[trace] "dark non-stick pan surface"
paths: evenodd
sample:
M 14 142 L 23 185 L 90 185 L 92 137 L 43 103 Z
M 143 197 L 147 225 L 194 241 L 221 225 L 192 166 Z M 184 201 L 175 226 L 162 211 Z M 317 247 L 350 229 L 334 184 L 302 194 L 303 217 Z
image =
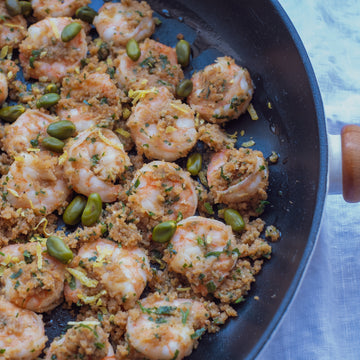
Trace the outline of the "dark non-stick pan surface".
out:
M 262 217 L 267 223 L 276 225 L 282 233 L 281 240 L 273 245 L 273 254 L 271 260 L 267 261 L 247 297 L 246 301 L 237 307 L 238 317 L 227 322 L 217 334 L 208 334 L 203 337 L 197 350 L 189 358 L 194 359 L 239 359 L 255 357 L 271 334 L 289 303 L 298 285 L 305 266 L 314 245 L 320 222 L 326 187 L 327 152 L 325 123 L 320 95 L 311 66 L 299 37 L 278 2 L 274 0 L 192 0 L 148 0 L 162 22 L 152 38 L 171 46 L 175 46 L 179 32 L 192 44 L 193 55 L 192 64 L 185 73 L 189 78 L 193 71 L 201 69 L 215 60 L 217 56 L 227 55 L 232 56 L 236 62 L 249 70 L 256 87 L 253 103 L 260 120 L 252 121 L 248 113 L 226 125 L 228 133 L 245 131 L 245 136 L 239 136 L 237 146 L 251 139 L 257 144 L 252 148 L 261 150 L 266 158 L 273 150 L 280 154 L 280 162 L 270 166 L 269 204 Z M 69 315 L 58 309 L 49 316 L 45 316 L 48 334 L 51 339 L 63 329 Z M 91 6 L 97 10 L 101 5 L 102 1 L 93 0 Z

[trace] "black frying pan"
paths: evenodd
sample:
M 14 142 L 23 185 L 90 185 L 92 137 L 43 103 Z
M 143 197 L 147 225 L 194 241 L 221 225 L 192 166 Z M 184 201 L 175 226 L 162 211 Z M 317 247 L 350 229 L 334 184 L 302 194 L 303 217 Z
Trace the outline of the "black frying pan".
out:
M 259 117 L 259 121 L 252 121 L 249 115 L 244 115 L 238 120 L 230 122 L 226 127 L 229 132 L 245 130 L 245 137 L 239 137 L 237 146 L 253 137 L 256 143 L 255 148 L 261 150 L 266 158 L 273 150 L 281 154 L 279 163 L 270 167 L 269 205 L 262 217 L 269 224 L 275 224 L 281 231 L 282 239 L 273 245 L 273 257 L 264 266 L 244 303 L 238 306 L 238 318 L 229 320 L 219 333 L 204 336 L 198 349 L 193 352 L 190 359 L 250 359 L 256 356 L 276 326 L 294 294 L 314 245 L 319 227 L 326 190 L 327 156 L 327 144 L 324 117 L 320 94 L 311 65 L 299 37 L 277 0 L 194 0 L 148 0 L 162 22 L 152 38 L 171 46 L 175 46 L 177 33 L 182 33 L 192 45 L 193 54 L 192 67 L 186 75 L 190 76 L 192 71 L 200 69 L 214 61 L 217 56 L 226 55 L 234 57 L 237 63 L 249 69 L 256 87 L 253 103 Z M 52 337 L 67 320 L 67 315 L 60 311 L 45 317 L 48 335 Z M 103 1 L 93 0 L 91 6 L 97 10 Z M 268 102 L 272 103 L 272 109 L 268 109 Z

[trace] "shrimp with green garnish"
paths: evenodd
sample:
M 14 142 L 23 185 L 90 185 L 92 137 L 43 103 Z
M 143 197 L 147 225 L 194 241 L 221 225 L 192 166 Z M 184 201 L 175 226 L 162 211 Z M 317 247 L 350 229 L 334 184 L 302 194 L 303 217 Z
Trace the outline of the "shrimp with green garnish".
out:
M 168 161 L 174 161 L 182 157 L 186 156 L 196 143 L 198 135 L 195 125 L 195 113 L 188 105 L 184 104 L 179 100 L 175 100 L 170 91 L 165 87 L 161 87 L 156 89 L 141 91 L 136 91 L 133 93 L 144 92 L 145 94 L 137 103 L 134 107 L 131 115 L 127 123 L 139 154 L 143 153 L 147 158 Z

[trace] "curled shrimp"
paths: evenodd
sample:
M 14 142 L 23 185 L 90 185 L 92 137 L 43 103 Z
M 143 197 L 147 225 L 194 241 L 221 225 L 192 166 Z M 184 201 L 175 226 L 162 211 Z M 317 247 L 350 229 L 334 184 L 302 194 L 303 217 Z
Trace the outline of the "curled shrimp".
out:
M 31 311 L 23 309 L 0 297 L 0 340 L 1 358 L 7 360 L 11 360 L 15 359 L 20 360 L 29 360 L 36 359 L 41 353 L 45 346 L 47 339 L 45 335 L 44 325 L 41 316 L 38 315 Z
M 32 4 L 33 14 L 37 19 L 42 19 L 48 17 L 72 17 L 75 13 L 78 8 L 85 6 L 91 2 L 91 0 L 60 0 L 62 1 L 56 0 L 32 0 Z
M 127 322 L 127 329 L 126 337 L 131 349 L 150 360 L 167 360 L 176 359 L 180 360 L 191 353 L 196 339 L 204 333 L 207 316 L 206 309 L 202 303 L 189 299 L 178 299 L 166 300 L 160 296 L 153 294 L 142 300 L 140 305 L 129 311 L 129 316 Z
M 139 154 L 144 153 L 147 158 L 169 161 L 173 161 L 186 156 L 196 143 L 198 136 L 195 126 L 195 113 L 188 105 L 182 104 L 180 100 L 175 100 L 170 91 L 164 86 L 149 93 L 136 104 L 127 123 Z
M 115 358 L 113 349 L 108 339 L 108 336 L 102 328 L 100 322 L 90 318 L 80 322 L 70 322 L 67 326 L 71 326 L 66 332 L 66 333 L 52 342 L 44 360 L 50 360 L 54 359 L 61 360 L 73 359 L 92 360 L 114 360 Z
M 135 303 L 139 298 L 143 291 L 150 277 L 150 267 L 148 257 L 142 249 L 138 248 L 124 248 L 113 242 L 101 239 L 92 243 L 87 244 L 80 248 L 77 258 L 73 262 L 71 266 L 76 268 L 77 264 L 81 262 L 82 268 L 91 279 L 95 280 L 95 286 L 98 285 L 95 290 L 96 294 L 108 295 L 114 299 L 126 309 L 133 307 Z M 67 283 L 65 286 L 65 297 L 68 302 L 73 303 L 80 301 L 86 302 L 91 290 L 81 283 L 78 278 L 75 278 L 75 286 L 70 287 Z
M 2 72 L 0 70 L 0 105 L 2 105 L 5 101 L 7 99 L 8 93 L 8 83 L 6 75 Z
M 150 39 L 146 39 L 140 46 L 141 54 L 140 58 L 136 61 L 131 60 L 126 53 L 119 56 L 114 63 L 116 67 L 116 77 L 120 86 L 129 89 L 139 90 L 162 86 L 168 87 L 171 92 L 175 94 L 175 89 L 177 85 L 183 77 L 183 73 L 180 66 L 177 62 L 177 57 L 175 49 Z
M 155 29 L 155 23 L 152 17 L 152 11 L 149 5 L 145 1 L 140 2 L 131 0 L 124 0 L 120 3 L 106 3 L 100 8 L 98 16 L 96 16 L 93 23 L 101 38 L 106 42 L 110 44 L 114 47 L 124 47 L 131 38 L 140 41 L 151 36 Z
M 42 81 L 49 81 L 60 82 L 63 77 L 68 73 L 74 72 L 80 65 L 80 60 L 86 57 L 87 51 L 86 35 L 83 28 L 71 41 L 63 42 L 61 39 L 62 30 L 68 25 L 74 22 L 78 22 L 84 25 L 80 20 L 73 20 L 70 18 L 61 17 L 57 18 L 46 18 L 30 26 L 28 30 L 28 34 L 25 40 L 21 43 L 19 57 L 22 68 L 26 79 L 33 78 Z
M 69 120 L 74 123 L 78 131 L 82 131 L 99 124 L 104 125 L 108 125 L 117 120 L 121 111 L 120 95 L 119 91 L 107 73 L 90 73 L 83 71 L 78 75 L 64 78 L 62 83 L 61 98 L 57 106 L 57 114 L 63 120 Z
M 121 184 L 115 184 L 116 181 L 131 163 L 118 137 L 109 129 L 91 128 L 82 132 L 75 138 L 69 140 L 64 149 L 67 155 L 64 165 L 65 175 L 70 186 L 78 193 L 88 196 L 92 193 L 98 193 L 103 202 L 114 202 L 122 188 Z
M 52 156 L 47 152 L 40 152 L 38 153 L 22 153 L 15 157 L 15 161 L 11 164 L 8 174 L 2 176 L 2 184 L 4 187 L 4 191 L 10 204 L 16 208 L 29 208 L 33 209 L 35 213 L 46 215 L 65 205 L 66 200 L 70 193 L 69 189 L 66 182 L 63 177 L 63 169 L 58 165 L 58 156 Z
M 197 207 L 197 197 L 194 185 L 188 173 L 184 171 L 177 165 L 173 163 L 155 161 L 145 165 L 137 171 L 132 182 L 128 199 L 128 205 L 146 224 L 150 219 L 157 222 L 162 221 L 175 220 L 180 217 L 185 218 L 194 215 Z
M 252 204 L 255 209 L 259 202 L 267 198 L 266 189 L 268 185 L 268 168 L 262 152 L 244 148 L 238 149 L 227 149 L 217 153 L 213 156 L 208 167 L 207 178 L 210 190 L 214 197 L 216 203 L 223 203 L 236 208 L 241 208 L 246 203 Z
M 0 59 L 0 106 L 6 100 L 9 94 L 8 89 L 9 85 L 13 79 L 15 79 L 16 76 L 20 69 L 19 68 L 15 61 L 8 59 Z
M 22 15 L 18 15 L 13 17 L 10 16 L 7 10 L 5 5 L 5 1 L 1 1 L 0 4 L 0 48 L 3 48 L 4 46 L 8 46 L 12 48 L 17 48 L 22 40 L 24 39 L 27 33 L 27 24 L 25 19 Z
M 43 113 L 37 110 L 28 109 L 13 123 L 9 125 L 5 128 L 5 137 L 3 140 L 3 148 L 8 154 L 13 155 L 23 152 L 30 148 L 38 148 L 43 138 L 48 136 L 46 132 L 48 126 L 55 121 L 54 117 Z
M 65 270 L 64 265 L 54 258 L 45 253 L 46 249 L 42 247 L 40 243 L 31 242 L 33 243 L 9 245 L 1 249 L 0 262 L 4 270 L 1 280 L 3 285 L 3 292 L 7 300 L 8 300 L 20 307 L 37 312 L 43 312 L 50 311 L 62 302 L 65 276 Z
M 171 270 L 186 277 L 194 291 L 204 296 L 214 292 L 216 289 L 229 274 L 237 260 L 239 250 L 234 247 L 235 243 L 235 238 L 230 227 L 219 221 L 198 216 L 193 216 L 179 222 L 175 233 L 171 240 L 172 247 L 172 251 L 168 251 L 164 259 L 168 263 Z
M 252 98 L 253 92 L 253 85 L 248 71 L 236 65 L 233 59 L 229 57 L 217 58 L 215 64 L 208 65 L 205 69 L 196 73 L 192 77 L 193 87 L 193 91 L 188 97 L 188 102 L 193 109 L 198 112 L 203 119 L 213 123 L 222 123 L 226 121 L 238 118 L 241 114 L 245 112 Z

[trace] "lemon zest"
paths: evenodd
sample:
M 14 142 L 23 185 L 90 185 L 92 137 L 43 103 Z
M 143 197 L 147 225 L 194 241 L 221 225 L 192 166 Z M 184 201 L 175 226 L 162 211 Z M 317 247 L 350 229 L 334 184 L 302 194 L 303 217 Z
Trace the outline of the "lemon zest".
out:
M 23 217 L 27 216 L 26 215 L 22 208 L 20 208 L 16 210 L 16 213 Z
M 72 326 L 80 325 L 95 326 L 99 326 L 102 324 L 98 321 L 94 320 L 95 321 L 79 321 L 81 322 L 69 321 L 67 324 L 67 325 Z
M 105 290 L 103 290 L 97 294 L 93 296 L 86 296 L 82 294 L 78 294 L 78 298 L 84 302 L 86 304 L 95 305 L 98 300 L 99 300 L 101 296 L 103 296 L 107 294 L 107 291 Z
M 121 128 L 119 128 L 114 131 L 125 137 L 126 138 L 130 138 L 131 134 L 127 131 Z
M 37 262 L 37 266 L 40 271 L 42 268 L 42 248 L 40 243 L 38 242 L 36 245 Z
M 200 114 L 196 112 L 195 119 L 194 118 L 195 126 L 198 127 L 201 123 Z
M 61 165 L 67 160 L 68 154 L 66 150 L 65 150 L 63 154 L 59 157 L 58 162 L 59 165 Z
M 146 90 L 135 90 L 130 89 L 128 93 L 128 96 L 133 99 L 132 104 L 135 105 L 138 101 L 142 99 L 147 95 L 151 93 L 156 94 L 158 94 L 158 89 L 154 87 L 153 88 Z
M 103 305 L 101 298 L 100 297 L 96 303 L 96 306 L 100 306 Z
M 224 213 L 226 209 L 219 209 L 218 211 L 218 215 L 221 217 L 225 216 L 224 215 Z
M 258 120 L 259 118 L 257 114 L 255 109 L 251 103 L 250 103 L 248 107 L 247 108 L 248 113 L 249 113 L 252 120 Z
M 43 246 L 46 246 L 46 243 L 47 239 L 36 235 L 34 236 L 30 239 L 30 242 L 37 242 Z
M 57 40 L 60 40 L 60 34 L 56 25 L 53 19 L 49 19 L 51 27 Z
M 94 39 L 94 42 L 96 46 L 100 46 L 102 43 L 102 39 L 101 38 L 98 38 Z
M 181 112 L 186 113 L 184 114 L 188 114 L 189 112 L 189 111 L 180 106 L 177 105 L 173 103 L 170 103 L 170 106 L 180 111 Z
M 18 260 L 18 258 L 13 257 L 15 258 L 12 258 L 8 253 L 5 258 L 0 264 L 4 266 L 7 266 L 10 262 L 15 262 L 15 263 L 19 261 L 13 261 L 15 260 L 13 259 L 17 260 L 16 259 Z
M 103 314 L 105 315 L 108 314 L 108 309 L 107 311 L 106 307 L 101 307 L 100 310 L 102 313 Z
M 15 156 L 14 159 L 15 161 L 22 162 L 24 161 L 24 157 L 20 156 Z
M 33 230 L 37 230 L 42 223 L 44 223 L 43 230 L 45 234 L 45 235 L 50 236 L 51 234 L 46 231 L 46 228 L 48 224 L 48 220 L 46 218 L 42 218 L 38 224 L 33 228 Z
M 245 142 L 241 144 L 241 146 L 247 148 L 247 147 L 251 147 L 251 146 L 255 145 L 255 141 L 251 140 L 246 142 Z
M 13 47 L 11 46 L 9 46 L 7 57 L 7 59 L 11 60 L 10 59 L 12 58 L 13 52 Z
M 75 269 L 71 268 L 66 268 L 67 271 L 77 279 L 79 280 L 81 284 L 85 286 L 90 288 L 94 288 L 97 286 L 98 282 L 97 280 L 88 278 L 85 274 L 82 269 L 78 268 Z
M 31 209 L 35 210 L 34 209 L 33 203 L 31 199 L 28 199 L 30 204 Z
M 177 291 L 182 292 L 190 291 L 191 289 L 191 287 L 183 287 L 185 288 L 180 287 L 176 289 Z
M 22 29 L 24 30 L 25 28 L 23 26 L 9 23 L 5 23 L 2 25 L 9 27 Z
M 167 126 L 165 130 L 166 135 L 167 134 L 175 132 L 177 129 L 175 127 L 171 126 Z
M 98 133 L 99 137 L 102 141 L 108 145 L 113 147 L 118 150 L 123 151 L 123 145 L 121 143 L 117 144 L 113 142 L 107 138 L 102 134 L 100 129 L 99 128 Z
M 14 196 L 15 197 L 19 198 L 20 197 L 18 193 L 14 190 L 9 188 L 7 188 L 8 192 Z
M 96 246 L 97 251 L 99 255 L 96 260 L 93 264 L 93 267 L 101 267 L 103 264 L 106 257 L 112 254 L 112 250 L 108 248 L 109 249 L 103 249 L 99 246 Z
M 130 117 L 131 113 L 131 111 L 127 108 L 126 107 L 123 111 L 122 116 L 124 120 L 126 120 Z
M 7 57 L 9 47 L 10 46 L 6 45 L 1 49 L 0 55 L 0 59 L 5 59 L 6 55 Z
M 208 244 L 208 245 L 212 243 L 213 239 L 214 238 L 210 235 L 208 235 L 205 239 L 205 243 Z

